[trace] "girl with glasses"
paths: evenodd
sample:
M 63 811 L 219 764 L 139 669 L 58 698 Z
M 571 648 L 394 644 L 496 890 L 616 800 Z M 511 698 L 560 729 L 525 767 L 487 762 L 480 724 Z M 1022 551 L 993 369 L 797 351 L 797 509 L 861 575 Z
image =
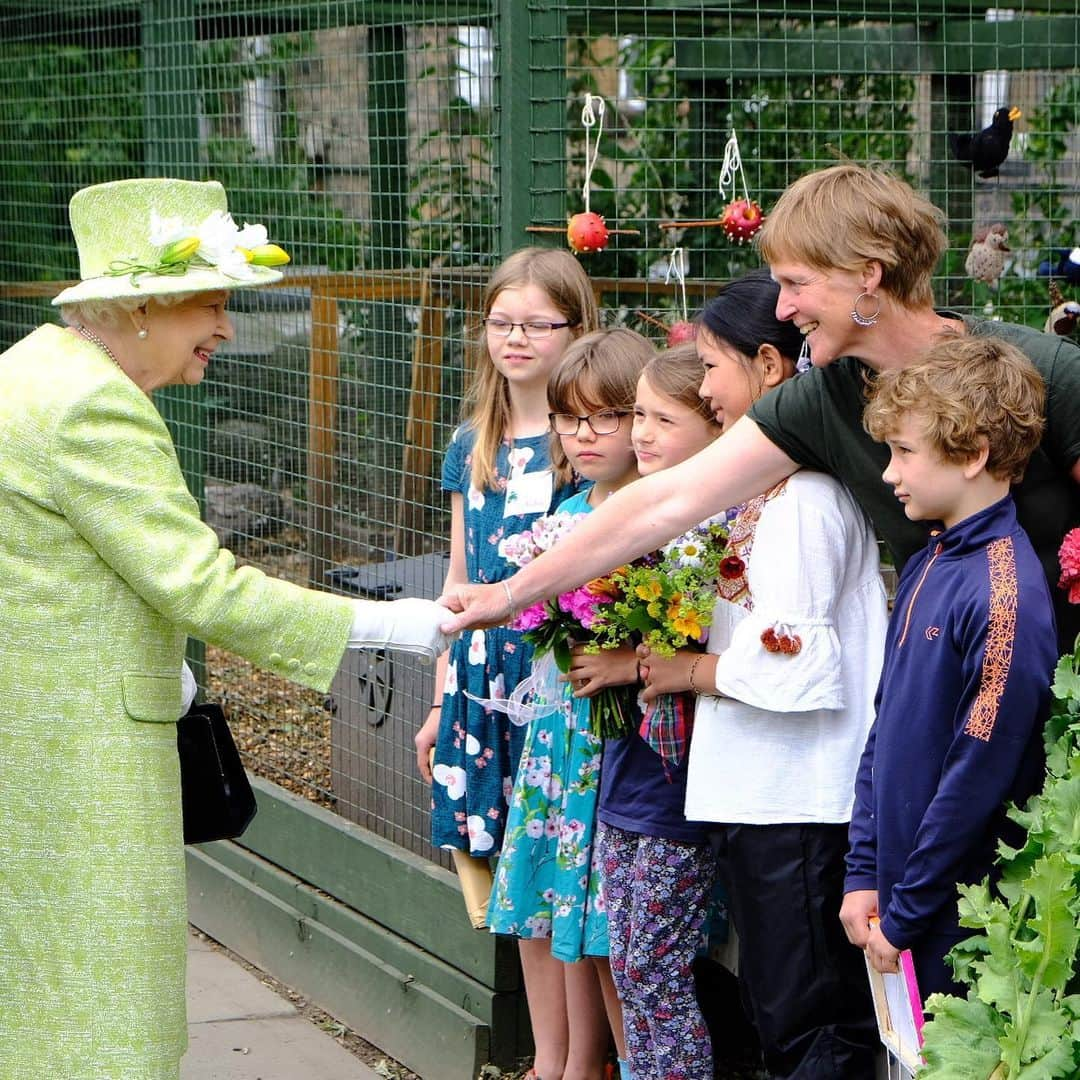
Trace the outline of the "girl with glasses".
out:
M 492 931 L 518 936 L 536 1038 L 541 995 L 551 1024 L 565 1041 L 564 1059 L 542 1064 L 538 1053 L 535 1080 L 600 1080 L 612 1028 L 620 1058 L 624 1059 L 621 1015 L 608 964 L 608 927 L 596 872 L 591 871 L 602 741 L 590 731 L 589 691 L 582 692 L 578 681 L 564 686 L 561 708 L 546 715 L 539 713 L 529 722 L 487 917 Z M 638 376 L 655 351 L 647 339 L 625 328 L 587 334 L 571 345 L 549 383 L 547 393 L 555 432 L 552 458 L 558 468 L 566 462 L 592 486 L 559 505 L 559 512 L 584 515 L 639 476 L 631 438 L 633 405 Z M 636 657 L 627 648 L 621 661 L 636 673 Z M 537 971 L 545 974 L 543 983 L 527 981 Z M 562 1015 L 558 1016 L 552 1002 L 561 1003 Z
M 441 486 L 451 494 L 450 560 L 445 589 L 468 583 L 498 583 L 514 569 L 497 553 L 503 536 L 523 531 L 575 491 L 571 464 L 563 458 L 553 466 L 549 456 L 547 380 L 574 339 L 598 326 L 597 306 L 588 278 L 570 251 L 531 247 L 516 251 L 494 270 L 484 293 L 482 330 L 474 343 L 474 378 L 467 397 L 464 422 L 455 431 L 445 457 Z M 502 848 L 506 812 L 526 729 L 470 699 L 502 698 L 530 673 L 531 649 L 518 632 L 503 627 L 464 634 L 439 660 L 435 682 L 438 696 L 415 740 L 418 770 L 432 786 L 432 844 L 453 851 L 463 879 L 480 871 L 490 876 L 487 860 Z M 554 1063 L 566 1057 L 566 1046 L 548 1012 L 565 1021 L 565 1005 L 533 990 L 543 979 L 523 952 L 522 958 L 536 1048 L 536 1063 L 542 1076 L 559 1077 Z

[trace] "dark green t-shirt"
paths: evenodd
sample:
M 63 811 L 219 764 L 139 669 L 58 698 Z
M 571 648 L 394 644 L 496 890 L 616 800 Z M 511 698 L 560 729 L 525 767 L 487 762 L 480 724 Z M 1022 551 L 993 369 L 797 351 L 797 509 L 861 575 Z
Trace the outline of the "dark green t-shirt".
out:
M 815 368 L 783 384 L 751 406 L 749 414 L 766 436 L 800 466 L 827 472 L 848 487 L 891 552 L 899 571 L 908 558 L 926 543 L 931 523 L 911 522 L 882 476 L 890 458 L 886 445 L 874 442 L 862 427 L 865 381 L 873 373 L 858 360 L 844 358 L 824 368 Z M 1022 482 L 1013 489 L 1019 518 L 1039 556 L 1054 594 L 1060 641 L 1070 652 L 1080 625 L 1080 607 L 1067 605 L 1063 591 L 1056 589 L 1059 572 L 1057 553 L 1066 531 L 1080 524 L 1080 490 L 1069 474 L 1080 455 L 1080 348 L 1070 341 L 1015 324 L 963 318 L 969 334 L 999 336 L 1021 349 L 1041 372 L 1047 387 L 1047 427 L 1040 447 L 1033 456 Z M 960 318 L 950 312 L 940 312 L 947 317 Z

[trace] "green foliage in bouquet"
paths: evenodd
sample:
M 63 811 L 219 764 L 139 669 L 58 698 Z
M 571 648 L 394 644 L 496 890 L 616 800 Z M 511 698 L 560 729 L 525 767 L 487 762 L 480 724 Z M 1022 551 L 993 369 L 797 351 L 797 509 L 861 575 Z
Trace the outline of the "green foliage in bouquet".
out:
M 743 573 L 743 564 L 728 548 L 728 528 L 725 516 L 699 526 L 674 540 L 658 553 L 616 570 L 609 578 L 619 593 L 614 602 L 600 609 L 593 627 L 596 637 L 592 650 L 615 648 L 628 641 L 640 641 L 660 656 L 668 656 L 692 643 L 699 643 L 711 622 L 719 578 L 737 577 Z

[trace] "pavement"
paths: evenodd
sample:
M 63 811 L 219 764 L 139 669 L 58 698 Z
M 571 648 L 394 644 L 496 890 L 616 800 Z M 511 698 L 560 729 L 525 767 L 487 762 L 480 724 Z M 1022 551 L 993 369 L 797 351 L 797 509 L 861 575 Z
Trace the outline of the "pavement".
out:
M 380 1080 L 379 1074 L 341 1046 L 331 1036 L 303 1017 L 291 1003 L 269 988 L 244 967 L 197 936 L 189 932 L 187 1007 L 190 1045 L 181 1065 L 181 1080 Z

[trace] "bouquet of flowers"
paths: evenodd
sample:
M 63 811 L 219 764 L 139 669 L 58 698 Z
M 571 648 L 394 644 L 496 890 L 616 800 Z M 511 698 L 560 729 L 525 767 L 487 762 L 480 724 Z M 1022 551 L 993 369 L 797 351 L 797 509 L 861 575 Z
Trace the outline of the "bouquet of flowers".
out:
M 660 551 L 617 570 L 611 576 L 611 584 L 619 593 L 613 602 L 599 610 L 594 626 L 597 638 L 593 648 L 614 648 L 629 640 L 639 640 L 664 657 L 690 645 L 703 646 L 717 596 L 718 581 L 739 578 L 745 571 L 744 563 L 728 547 L 729 522 L 736 511 L 730 511 L 705 522 L 672 541 Z M 693 694 L 684 693 L 659 696 L 643 717 L 638 733 L 662 759 L 666 773 L 679 764 L 688 744 L 693 712 Z
M 595 624 L 597 647 L 614 648 L 636 636 L 654 652 L 666 657 L 691 643 L 704 644 L 717 594 L 718 580 L 738 578 L 745 570 L 742 560 L 730 551 L 728 544 L 729 512 L 712 518 L 672 541 L 658 552 L 619 569 L 610 576 L 610 583 L 619 596 L 598 614 Z
M 622 596 L 621 589 L 614 584 L 613 574 L 524 609 L 511 624 L 512 629 L 523 631 L 525 639 L 533 645 L 536 661 L 550 655 L 561 674 L 570 670 L 573 645 L 594 641 L 596 628 L 603 618 L 602 613 Z M 528 530 L 503 538 L 497 552 L 512 565 L 521 568 L 555 545 L 585 515 L 557 512 L 537 519 Z M 626 733 L 636 697 L 634 687 L 606 687 L 590 699 L 590 726 L 593 734 L 601 738 L 617 737 Z

